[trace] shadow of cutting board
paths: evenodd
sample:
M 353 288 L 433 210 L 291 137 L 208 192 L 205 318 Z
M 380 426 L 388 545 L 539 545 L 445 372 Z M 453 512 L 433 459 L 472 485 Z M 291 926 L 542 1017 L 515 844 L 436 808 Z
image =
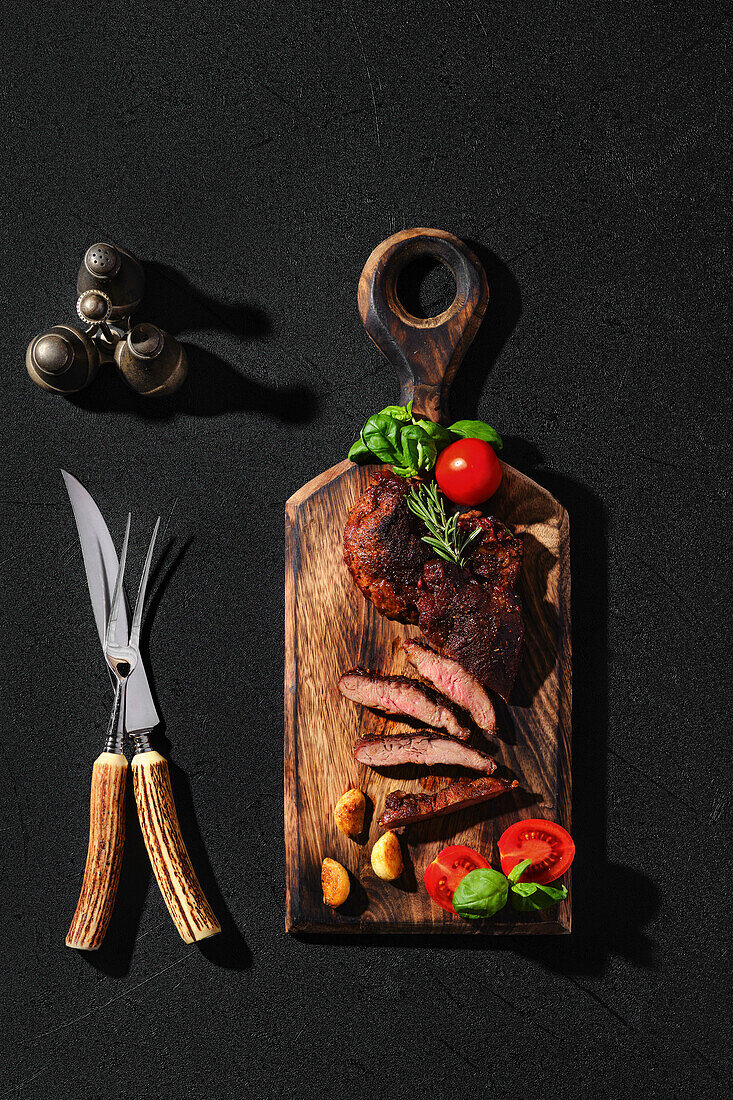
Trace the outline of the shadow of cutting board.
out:
M 391 622 L 379 614 L 354 585 L 343 561 L 343 530 L 349 508 L 366 487 L 376 467 L 359 467 L 346 460 L 312 480 L 286 503 L 285 798 L 286 882 L 286 927 L 289 932 L 553 934 L 571 931 L 571 896 L 557 908 L 537 914 L 516 914 L 508 907 L 489 921 L 466 922 L 433 905 L 422 884 L 424 869 L 446 844 L 463 843 L 485 854 L 498 867 L 497 839 L 511 823 L 522 817 L 545 817 L 570 827 L 570 743 L 571 687 L 569 523 L 567 513 L 547 491 L 508 465 L 489 509 L 513 529 L 525 546 L 521 580 L 525 633 L 522 663 L 510 706 L 499 709 L 499 736 L 482 746 L 500 762 L 499 774 L 518 778 L 520 788 L 470 809 L 407 827 L 401 834 L 406 870 L 396 883 L 381 882 L 373 873 L 368 855 L 382 831 L 377 824 L 387 793 L 398 788 L 424 794 L 426 769 L 407 766 L 376 771 L 354 761 L 352 744 L 362 733 L 407 729 L 343 698 L 336 685 L 342 672 L 357 665 L 384 673 L 415 675 L 399 647 L 400 638 L 420 635 L 416 627 Z M 415 408 L 437 420 L 446 389 L 485 309 L 486 284 L 478 261 L 460 241 L 437 230 L 411 230 L 387 240 L 370 257 L 360 283 L 360 307 L 369 335 L 385 351 L 384 313 L 374 288 L 386 288 L 390 322 L 421 329 L 418 340 L 443 341 L 440 361 L 431 374 L 411 350 L 402 363 L 391 343 L 387 353 L 403 379 L 402 402 L 415 393 Z M 405 314 L 391 296 L 390 279 L 404 262 L 429 250 L 455 271 L 457 299 L 446 313 L 425 323 Z M 362 844 L 348 839 L 336 828 L 332 810 L 341 793 L 355 785 L 367 796 L 367 820 Z M 321 861 L 329 855 L 349 870 L 352 884 L 349 900 L 337 911 L 323 905 L 320 881 Z M 464 771 L 443 769 L 432 782 L 441 786 Z

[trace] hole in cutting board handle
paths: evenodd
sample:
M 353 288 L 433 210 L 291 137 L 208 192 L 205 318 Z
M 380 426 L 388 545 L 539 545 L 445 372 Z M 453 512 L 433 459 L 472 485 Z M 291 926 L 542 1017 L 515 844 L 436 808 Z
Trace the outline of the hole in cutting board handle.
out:
M 403 310 L 407 315 L 419 321 L 430 320 L 434 317 L 446 312 L 454 303 L 457 292 L 457 283 L 454 271 L 444 260 L 433 255 L 425 255 L 408 261 L 397 275 L 395 282 L 395 295 Z
M 466 256 L 449 241 L 439 237 L 419 236 L 403 240 L 394 250 L 383 271 L 383 283 L 386 305 L 405 327 L 412 329 L 435 329 L 444 325 L 464 309 L 469 295 L 474 271 Z M 433 316 L 421 317 L 410 311 L 400 296 L 399 289 L 404 284 L 404 276 L 410 281 L 410 269 L 417 267 L 418 278 L 421 270 L 437 270 L 440 265 L 449 272 L 455 285 L 455 291 L 451 301 L 443 311 Z M 414 309 L 414 300 L 409 303 Z

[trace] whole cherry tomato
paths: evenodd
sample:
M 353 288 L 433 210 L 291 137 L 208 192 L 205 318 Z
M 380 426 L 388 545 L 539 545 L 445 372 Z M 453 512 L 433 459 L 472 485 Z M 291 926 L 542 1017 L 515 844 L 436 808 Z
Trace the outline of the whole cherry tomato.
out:
M 480 439 L 467 438 L 461 439 L 445 448 L 438 457 L 435 474 L 439 488 L 452 502 L 463 506 L 477 506 L 485 501 L 497 491 L 502 478 L 501 465 L 491 444 Z

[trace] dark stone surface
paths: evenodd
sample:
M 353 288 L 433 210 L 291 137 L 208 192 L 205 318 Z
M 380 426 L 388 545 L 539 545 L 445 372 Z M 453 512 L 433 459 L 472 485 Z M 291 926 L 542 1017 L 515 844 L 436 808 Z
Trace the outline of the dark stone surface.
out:
M 371 3 L 113 5 L 35 2 L 5 7 L 2 320 L 3 406 L 3 660 L 0 764 L 3 1012 L 0 1096 L 47 1097 L 423 1096 L 610 1097 L 730 1096 L 730 821 L 730 419 L 728 242 L 730 21 L 725 3 Z M 311 943 L 287 938 L 283 929 L 282 758 L 283 500 L 305 481 L 343 456 L 364 416 L 396 394 L 391 372 L 365 338 L 356 313 L 356 279 L 372 247 L 398 227 L 435 224 L 472 241 L 486 264 L 493 296 L 483 329 L 455 386 L 454 412 L 485 417 L 507 436 L 506 457 L 550 488 L 570 509 L 574 536 L 576 934 L 557 942 L 378 940 Z M 146 635 L 186 837 L 226 932 L 201 951 L 179 942 L 149 873 L 132 813 L 120 901 L 104 949 L 87 958 L 63 947 L 86 847 L 88 780 L 110 701 L 85 589 L 77 537 L 58 470 L 64 465 L 90 486 L 119 539 L 128 507 L 135 513 L 133 568 L 156 513 L 164 515 L 166 555 L 157 575 Z M 35 332 L 74 315 L 76 266 L 94 240 L 119 241 L 147 263 L 148 299 L 139 314 L 185 340 L 192 365 L 185 391 L 158 406 L 137 397 L 110 368 L 73 400 L 41 393 L 25 376 L 23 349 Z

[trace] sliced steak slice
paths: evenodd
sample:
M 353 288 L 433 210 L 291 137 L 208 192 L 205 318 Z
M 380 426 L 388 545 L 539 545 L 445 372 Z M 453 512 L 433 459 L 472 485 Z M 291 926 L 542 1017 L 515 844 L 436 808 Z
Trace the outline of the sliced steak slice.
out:
M 492 584 L 479 581 L 468 572 L 450 563 L 435 560 L 424 566 L 418 603 L 419 625 L 423 634 L 442 654 L 455 660 L 485 688 L 496 691 L 504 700 L 508 700 L 519 667 L 523 630 L 519 599 L 512 589 L 501 583 Z
M 464 809 L 502 794 L 509 790 L 518 786 L 518 780 L 510 781 L 485 776 L 474 780 L 459 780 L 431 795 L 410 794 L 399 790 L 392 792 L 386 797 L 384 811 L 379 821 L 379 825 L 384 828 L 398 827 Z
M 408 510 L 406 499 L 411 488 L 418 481 L 397 476 L 389 469 L 380 469 L 374 475 L 369 485 L 350 510 L 344 532 L 344 556 L 346 564 L 357 585 L 364 595 L 386 617 L 408 623 L 417 623 L 417 587 L 423 565 L 436 555 L 420 538 L 425 532 L 420 520 Z
M 496 715 L 493 704 L 489 696 L 478 680 L 457 661 L 437 653 L 424 643 L 416 640 L 402 641 L 402 646 L 408 658 L 421 676 L 432 683 L 441 693 L 469 713 L 479 727 L 489 733 L 495 733 L 497 724 Z
M 450 736 L 438 735 L 430 730 L 421 733 L 391 736 L 363 735 L 354 746 L 354 755 L 358 761 L 371 767 L 384 767 L 406 764 L 421 764 L 426 766 L 443 765 L 459 765 L 488 775 L 495 771 L 496 763 L 491 757 Z
M 445 730 L 453 736 L 463 741 L 468 740 L 471 731 L 465 728 L 456 709 L 450 701 L 428 686 L 416 680 L 401 676 L 386 676 L 358 669 L 343 674 L 339 681 L 339 689 L 345 697 L 359 704 L 391 714 L 411 717 L 426 725 Z

